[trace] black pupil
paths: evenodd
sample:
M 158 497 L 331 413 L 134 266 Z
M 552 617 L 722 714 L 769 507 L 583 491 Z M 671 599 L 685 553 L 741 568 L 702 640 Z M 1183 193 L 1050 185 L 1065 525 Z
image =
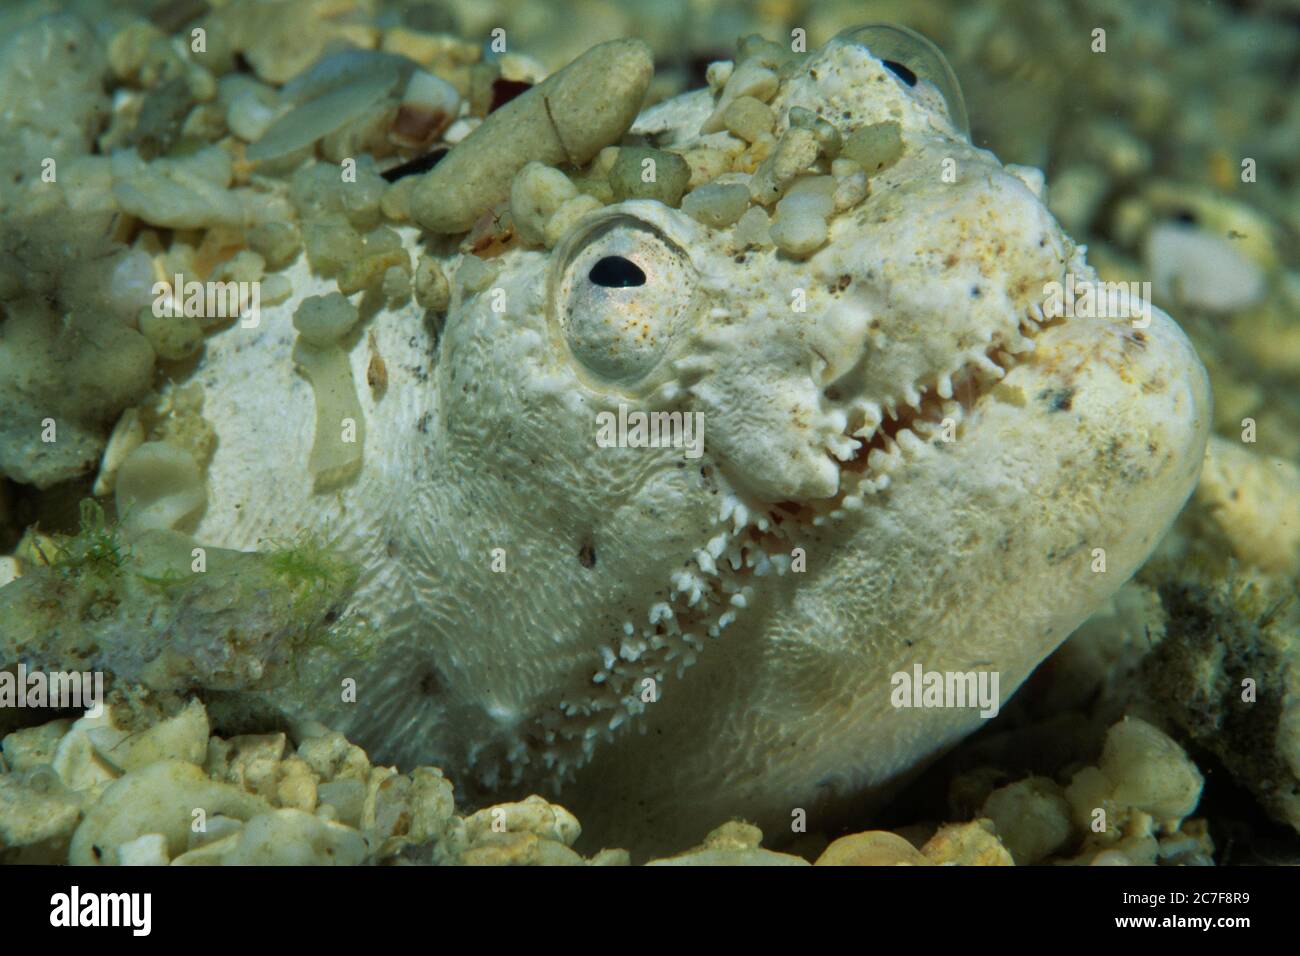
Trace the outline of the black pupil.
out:
M 597 285 L 604 287 L 621 288 L 644 285 L 646 281 L 646 275 L 635 263 L 621 256 L 606 256 L 595 263 L 589 274 L 590 280 Z
M 904 65 L 895 61 L 887 60 L 882 60 L 883 64 L 899 77 L 910 87 L 914 87 L 917 82 L 917 77 L 915 73 Z

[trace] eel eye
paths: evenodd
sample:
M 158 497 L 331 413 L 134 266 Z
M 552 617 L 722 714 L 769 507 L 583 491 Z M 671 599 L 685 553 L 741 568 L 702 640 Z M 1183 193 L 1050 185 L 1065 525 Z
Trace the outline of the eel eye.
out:
M 914 88 L 921 82 L 928 83 L 936 89 L 944 100 L 950 120 L 969 140 L 969 122 L 962 92 L 955 73 L 944 55 L 934 43 L 922 35 L 906 27 L 890 24 L 872 24 L 842 31 L 840 38 L 864 47 L 907 86 Z
M 633 261 L 622 256 L 606 256 L 598 261 L 592 268 L 587 278 L 596 285 L 608 288 L 624 288 L 634 286 L 643 286 L 646 282 L 646 276 L 643 270 Z
M 552 291 L 552 313 L 572 356 L 594 377 L 614 385 L 631 386 L 643 380 L 658 364 L 670 343 L 690 314 L 695 295 L 695 273 L 685 253 L 653 227 L 633 217 L 621 216 L 601 223 L 572 247 L 557 284 Z

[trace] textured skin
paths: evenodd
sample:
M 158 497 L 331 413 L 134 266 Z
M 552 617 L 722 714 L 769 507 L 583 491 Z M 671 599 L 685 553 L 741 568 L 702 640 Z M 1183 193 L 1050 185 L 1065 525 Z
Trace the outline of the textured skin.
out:
M 731 815 L 780 832 L 800 807 L 814 826 L 855 807 L 980 724 L 975 709 L 894 710 L 889 679 L 894 671 L 998 669 L 1003 698 L 1144 560 L 1195 484 L 1208 429 L 1206 374 L 1178 327 L 1158 310 L 1140 333 L 1127 320 L 1067 319 L 1040 329 L 1030 320 L 1047 282 L 1092 273 L 1029 187 L 953 133 L 941 111 L 856 46 L 831 45 L 786 82 L 772 106 L 818 109 L 843 129 L 894 118 L 908 147 L 900 162 L 873 178 L 870 198 L 833 220 L 830 243 L 806 261 L 735 247 L 729 230 L 715 232 L 660 204 L 634 200 L 596 212 L 552 252 L 514 248 L 491 260 L 499 275 L 479 294 L 456 292 L 439 341 L 415 310 L 379 313 L 351 339 L 354 379 L 364 383 L 372 332 L 390 379 L 382 399 L 361 388 L 368 433 L 362 476 L 340 492 L 313 496 L 306 466 L 313 426 L 312 395 L 291 364 L 291 305 L 265 311 L 259 330 L 231 329 L 212 341 L 200 372 L 219 441 L 199 540 L 248 549 L 306 528 L 327 532 L 366 569 L 352 612 L 379 628 L 379 650 L 359 662 L 313 660 L 276 698 L 286 709 L 336 725 L 384 760 L 440 764 L 469 798 L 559 784 L 594 841 L 661 849 L 688 843 Z M 631 408 L 704 412 L 704 457 L 690 461 L 674 448 L 596 448 L 596 413 Z M 956 441 L 943 442 L 934 427 L 901 433 L 892 455 L 859 448 L 892 409 L 908 421 L 920 405 L 922 419 L 957 421 Z M 593 251 L 638 260 L 648 283 L 620 291 L 581 289 Z M 686 144 L 702 118 L 698 93 L 657 109 L 641 126 Z M 575 358 L 568 342 L 595 329 L 615 348 L 596 370 Z M 328 289 L 295 267 L 297 295 Z M 358 680 L 358 703 L 339 703 L 342 678 Z M 941 181 L 942 158 L 957 159 L 958 182 Z M 794 548 L 805 550 L 807 571 L 785 571 Z M 1093 573 L 1093 548 L 1106 549 L 1106 573 Z M 657 701 L 642 703 L 645 677 L 656 678 Z M 806 292 L 806 311 L 791 310 L 794 288 Z M 506 571 L 492 571 L 494 548 L 504 549 Z M 504 312 L 493 312 L 491 289 L 504 290 Z

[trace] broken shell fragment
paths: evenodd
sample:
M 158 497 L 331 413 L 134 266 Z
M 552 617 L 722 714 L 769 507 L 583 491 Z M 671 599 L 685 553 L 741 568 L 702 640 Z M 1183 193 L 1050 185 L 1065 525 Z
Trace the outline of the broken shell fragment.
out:
M 245 152 L 250 163 L 275 159 L 312 144 L 366 113 L 389 93 L 397 82 L 397 71 L 380 69 L 356 83 L 335 88 L 298 106 L 272 123 L 263 136 Z

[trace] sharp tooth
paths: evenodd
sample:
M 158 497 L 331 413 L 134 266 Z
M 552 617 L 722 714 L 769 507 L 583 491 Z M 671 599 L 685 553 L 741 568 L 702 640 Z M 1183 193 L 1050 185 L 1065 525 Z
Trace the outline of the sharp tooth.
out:
M 1019 335 L 1009 340 L 1005 347 L 1007 351 L 1014 355 L 1022 354 L 1031 351 L 1036 347 L 1033 339 L 1022 335 Z
M 735 508 L 733 528 L 737 532 L 748 524 L 749 518 L 749 513 L 747 508 L 742 504 L 738 503 Z
M 878 448 L 870 450 L 868 457 L 868 465 L 873 471 L 880 472 L 885 472 L 894 468 L 897 464 L 897 458 Z
M 986 355 L 980 354 L 975 357 L 975 363 L 980 370 L 986 374 L 991 376 L 996 380 L 1000 380 L 1005 374 L 1005 370 Z
M 922 450 L 926 447 L 926 443 L 910 429 L 904 428 L 895 436 L 900 447 L 904 452 L 914 454 Z
M 711 556 L 716 559 L 722 555 L 727 543 L 727 536 L 725 533 L 716 536 L 706 544 L 706 549 Z
M 842 462 L 850 460 L 861 446 L 861 442 L 841 436 L 836 436 L 828 442 L 828 451 L 838 460 Z
M 940 423 L 922 419 L 914 422 L 912 429 L 917 435 L 927 442 L 931 439 L 935 432 L 941 427 Z
M 862 424 L 852 433 L 853 437 L 861 438 L 869 440 L 882 423 L 882 410 L 879 404 L 874 402 L 862 401 L 855 405 L 854 411 L 861 415 L 863 420 Z
M 953 394 L 951 377 L 947 375 L 942 376 L 937 384 L 937 392 L 940 397 L 944 399 L 951 399 Z

